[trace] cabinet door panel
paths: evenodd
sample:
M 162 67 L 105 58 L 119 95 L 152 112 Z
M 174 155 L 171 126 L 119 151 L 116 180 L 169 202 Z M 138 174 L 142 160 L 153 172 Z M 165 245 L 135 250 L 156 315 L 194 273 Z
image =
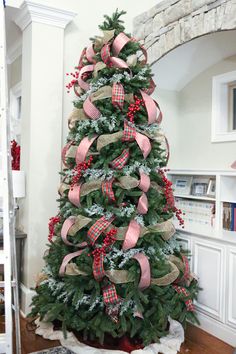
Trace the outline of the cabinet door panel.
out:
M 232 326 L 236 328 L 236 300 L 235 302 L 236 296 L 236 248 L 232 248 L 228 250 L 228 259 L 229 263 L 228 272 L 228 289 L 227 314 L 227 322 Z
M 199 276 L 199 282 L 200 286 L 203 290 L 199 292 L 198 301 L 197 299 L 196 305 L 199 311 L 205 313 L 210 316 L 214 318 L 219 320 L 223 320 L 223 290 L 224 286 L 223 281 L 224 257 L 224 248 L 218 245 L 213 243 L 195 239 L 194 244 L 194 272 Z

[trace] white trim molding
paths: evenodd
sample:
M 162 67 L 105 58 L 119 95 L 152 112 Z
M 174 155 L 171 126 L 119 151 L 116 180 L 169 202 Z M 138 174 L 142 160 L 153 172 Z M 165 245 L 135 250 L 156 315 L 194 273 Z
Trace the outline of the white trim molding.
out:
M 16 42 L 8 49 L 7 54 L 7 64 L 9 65 L 13 63 L 18 57 L 22 55 L 22 38 L 21 38 Z
M 25 317 L 30 313 L 31 309 L 31 305 L 33 296 L 37 293 L 36 292 L 28 288 L 22 283 L 20 284 L 21 294 L 21 314 Z
M 228 107 L 229 103 L 229 83 L 236 81 L 236 70 L 234 71 L 228 72 L 220 75 L 214 76 L 212 80 L 212 121 L 211 142 L 221 142 L 236 141 L 236 131 L 229 131 L 229 111 Z
M 65 28 L 72 20 L 77 14 L 74 12 L 69 11 L 40 4 L 31 1 L 25 0 L 20 7 L 21 10 L 19 15 L 15 20 L 15 22 L 19 27 L 22 31 L 27 27 L 30 23 L 35 22 L 41 23 L 65 29 Z

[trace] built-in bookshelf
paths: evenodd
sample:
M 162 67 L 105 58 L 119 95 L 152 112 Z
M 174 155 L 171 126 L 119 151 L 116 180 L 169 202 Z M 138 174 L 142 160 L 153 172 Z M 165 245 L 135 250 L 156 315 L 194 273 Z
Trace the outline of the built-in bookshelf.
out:
M 216 238 L 236 243 L 236 215 L 236 171 L 206 171 L 184 170 L 170 170 L 167 177 L 172 181 L 173 185 L 176 206 L 184 212 L 183 218 L 185 221 L 184 229 L 179 225 L 177 220 L 174 219 L 174 224 L 177 230 L 187 233 L 192 233 L 196 235 L 206 236 L 212 238 Z M 225 218 L 231 216 L 232 220 L 226 222 Z M 229 226 L 231 224 L 231 230 Z

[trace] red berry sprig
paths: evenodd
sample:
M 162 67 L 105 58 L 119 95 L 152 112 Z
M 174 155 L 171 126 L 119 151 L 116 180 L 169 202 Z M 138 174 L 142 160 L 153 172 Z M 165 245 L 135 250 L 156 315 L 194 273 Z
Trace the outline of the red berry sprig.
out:
M 82 175 L 83 171 L 84 171 L 90 167 L 94 157 L 90 156 L 87 162 L 85 161 L 82 162 L 76 165 L 76 166 L 73 170 L 73 175 L 71 185 L 72 190 L 75 184 L 76 185 L 80 179 Z
M 163 170 L 160 169 L 159 172 L 161 176 L 163 183 L 164 184 L 163 189 L 166 201 L 166 205 L 163 209 L 163 212 L 167 212 L 170 211 L 174 212 L 179 222 L 179 225 L 183 227 L 181 228 L 184 228 L 184 221 L 182 217 L 182 211 L 175 206 L 175 201 L 173 193 L 172 184 L 172 182 L 166 177 L 165 172 L 169 171 L 167 169 Z
M 128 108 L 127 117 L 129 119 L 131 123 L 134 123 L 134 118 L 136 113 L 140 111 L 142 105 L 143 107 L 144 105 L 144 103 L 142 99 L 140 99 L 136 96 L 134 96 L 135 102 L 130 104 Z
M 101 254 L 105 256 L 108 249 L 116 240 L 115 235 L 117 234 L 117 230 L 115 229 L 111 229 L 111 230 L 107 232 L 105 237 L 103 241 L 103 245 L 102 246 L 97 248 L 92 251 L 92 254 L 94 258 L 95 263 L 98 262 Z M 87 255 L 90 256 L 90 255 L 91 254 Z
M 72 78 L 70 82 L 66 85 L 67 91 L 67 93 L 69 93 L 71 88 L 75 85 L 78 81 L 77 82 L 79 75 L 79 71 L 75 71 L 75 73 L 66 73 L 67 76 L 70 76 L 68 75 L 72 76 Z
M 55 233 L 55 225 L 60 222 L 60 216 L 55 216 L 57 217 L 51 217 L 49 220 L 48 226 L 49 230 L 48 240 L 50 243 Z

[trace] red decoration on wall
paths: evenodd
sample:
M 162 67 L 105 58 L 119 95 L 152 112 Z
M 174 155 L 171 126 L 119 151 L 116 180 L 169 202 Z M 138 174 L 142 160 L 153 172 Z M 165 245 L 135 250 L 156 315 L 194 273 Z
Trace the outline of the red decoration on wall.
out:
M 12 140 L 11 143 L 11 152 L 12 162 L 11 160 L 12 166 L 12 170 L 20 170 L 20 145 L 14 140 Z

